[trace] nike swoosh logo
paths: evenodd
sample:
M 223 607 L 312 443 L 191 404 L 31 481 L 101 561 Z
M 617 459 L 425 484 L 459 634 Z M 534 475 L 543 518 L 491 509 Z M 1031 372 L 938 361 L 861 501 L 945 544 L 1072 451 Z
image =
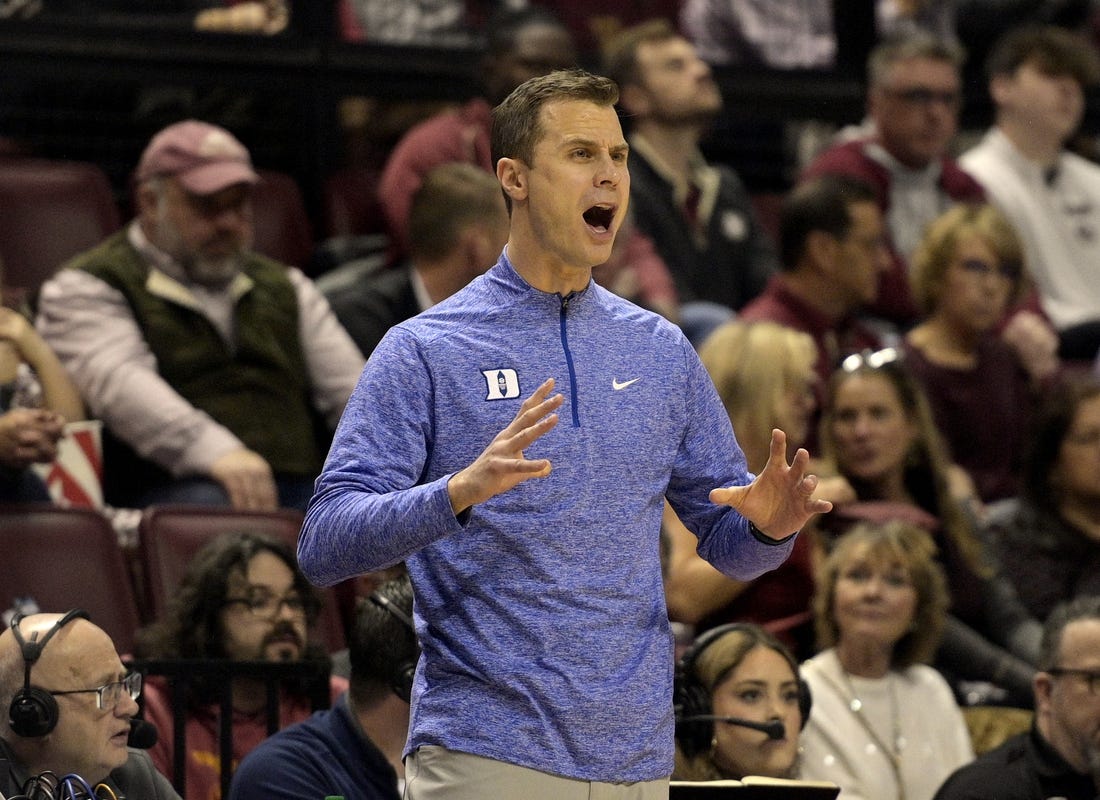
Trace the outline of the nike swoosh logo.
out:
M 626 388 L 641 379 L 639 378 L 635 378 L 627 381 L 620 382 L 614 378 L 612 384 L 613 389 L 617 391 Z

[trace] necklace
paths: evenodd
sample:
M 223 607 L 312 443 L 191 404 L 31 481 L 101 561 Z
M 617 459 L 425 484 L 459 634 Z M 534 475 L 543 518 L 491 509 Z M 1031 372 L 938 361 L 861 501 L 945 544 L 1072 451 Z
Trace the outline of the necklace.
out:
M 839 674 L 844 684 L 844 688 L 833 686 L 848 698 L 848 707 L 856 720 L 866 732 L 886 758 L 892 771 L 898 792 L 898 800 L 905 800 L 905 788 L 901 772 L 901 755 L 906 746 L 906 740 L 901 730 L 901 722 L 898 705 L 895 678 L 893 672 L 888 672 L 885 679 L 890 703 L 890 743 L 888 744 L 867 718 L 863 701 L 856 691 L 849 673 L 838 662 Z

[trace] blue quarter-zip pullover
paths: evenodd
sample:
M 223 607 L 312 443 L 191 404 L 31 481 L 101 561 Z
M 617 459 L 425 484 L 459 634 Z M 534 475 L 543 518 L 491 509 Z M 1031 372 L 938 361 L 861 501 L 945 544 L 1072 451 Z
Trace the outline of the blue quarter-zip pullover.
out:
M 407 750 L 430 743 L 572 778 L 609 782 L 652 780 L 670 775 L 673 764 L 673 649 L 662 587 L 659 534 L 665 495 L 686 524 L 700 536 L 699 553 L 731 577 L 747 580 L 780 564 L 792 545 L 769 546 L 755 540 L 742 516 L 707 499 L 710 489 L 752 480 L 712 382 L 679 328 L 593 284 L 567 298 L 538 291 L 523 280 L 503 254 L 497 265 L 454 296 L 390 331 L 372 355 L 343 415 L 299 540 L 299 564 L 312 581 L 324 585 L 405 560 L 416 592 L 415 616 L 421 646 Z M 446 489 L 450 475 L 470 464 L 514 417 L 521 403 L 549 376 L 565 398 L 558 425 L 526 449 L 528 458 L 549 458 L 554 469 L 548 477 L 526 481 L 455 518 Z

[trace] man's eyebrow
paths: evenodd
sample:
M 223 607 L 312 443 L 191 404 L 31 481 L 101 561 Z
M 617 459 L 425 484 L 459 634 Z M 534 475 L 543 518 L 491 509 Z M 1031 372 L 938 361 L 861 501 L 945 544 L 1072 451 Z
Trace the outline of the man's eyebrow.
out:
M 578 136 L 574 136 L 563 139 L 562 146 L 564 149 L 568 149 L 579 146 L 597 150 L 602 149 L 602 145 L 596 140 L 588 137 Z M 629 144 L 625 141 L 618 144 L 612 145 L 607 148 L 611 153 L 629 152 Z

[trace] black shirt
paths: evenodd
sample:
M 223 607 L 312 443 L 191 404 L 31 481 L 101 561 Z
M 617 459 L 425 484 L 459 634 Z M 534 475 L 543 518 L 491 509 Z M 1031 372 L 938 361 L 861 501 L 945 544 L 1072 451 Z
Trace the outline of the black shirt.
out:
M 1098 792 L 1090 776 L 1076 772 L 1047 742 L 1033 725 L 1030 732 L 1018 735 L 955 771 L 938 790 L 933 800 L 1046 800 L 1056 798 L 1068 800 L 1098 800 Z

